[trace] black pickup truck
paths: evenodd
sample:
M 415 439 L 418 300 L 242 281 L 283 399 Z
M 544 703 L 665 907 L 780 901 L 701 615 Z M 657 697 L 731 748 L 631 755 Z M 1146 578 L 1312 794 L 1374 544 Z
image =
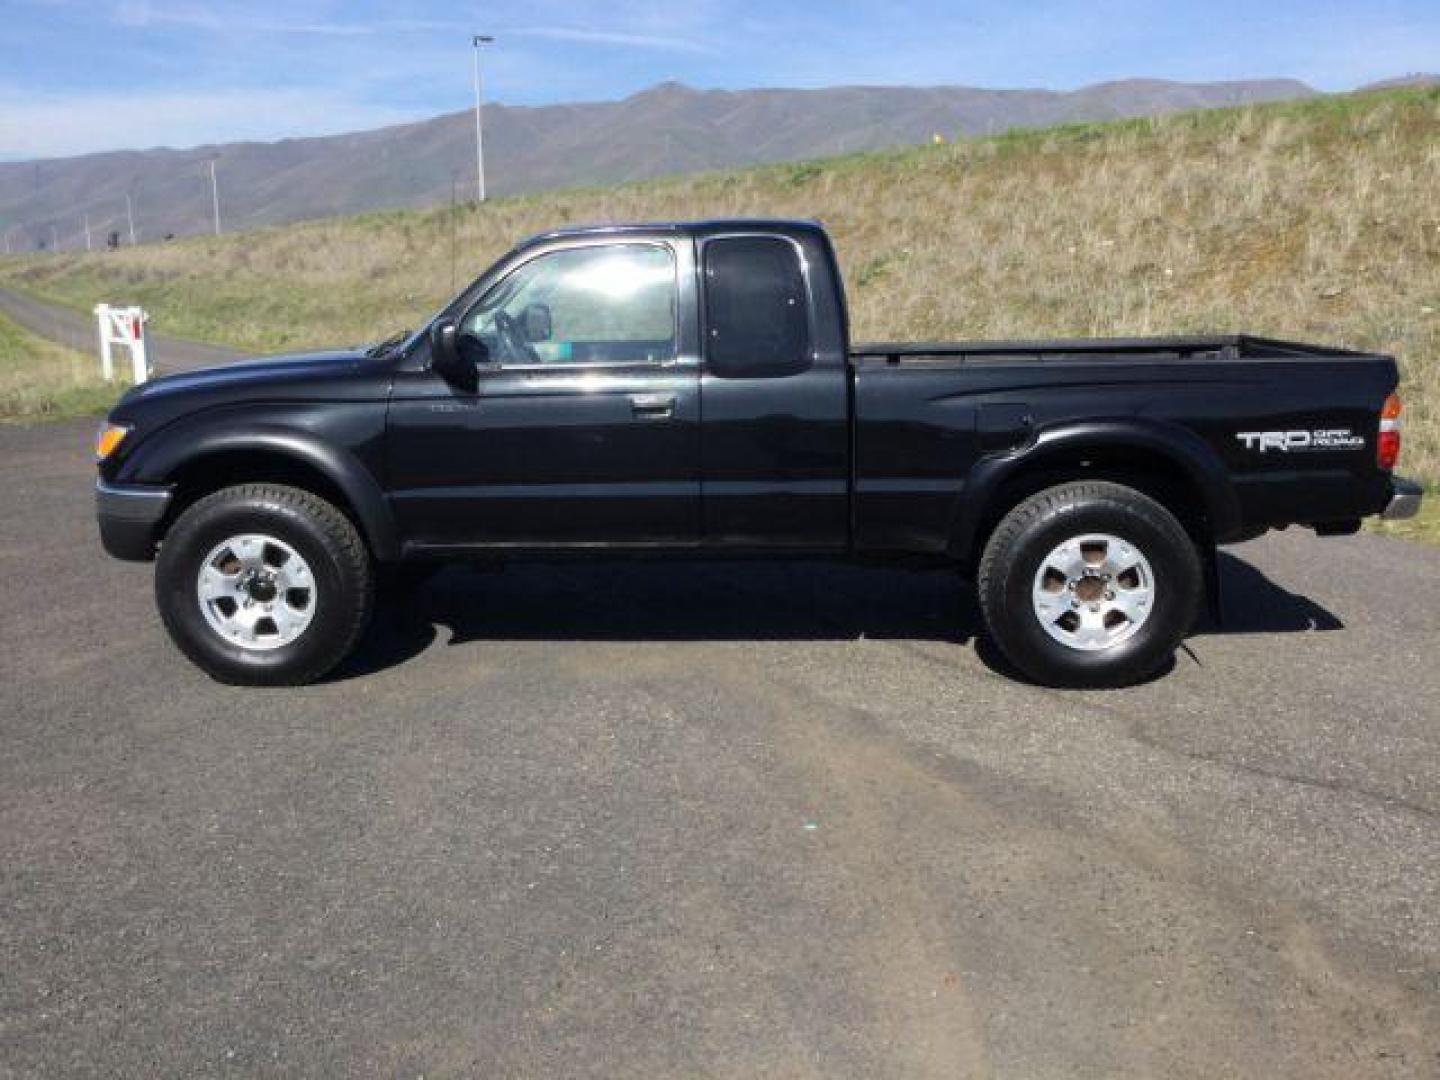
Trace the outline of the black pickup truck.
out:
M 1151 675 L 1176 648 L 1214 588 L 1214 547 L 1296 524 L 1328 536 L 1356 531 L 1363 515 L 1415 513 L 1420 488 L 1392 475 L 1399 446 L 1396 363 L 1383 356 L 1249 337 L 851 344 L 834 249 L 817 223 L 738 220 L 587 228 L 541 234 L 514 248 L 420 329 L 372 347 L 242 363 L 156 379 L 125 394 L 98 435 L 98 518 L 104 548 L 121 559 L 155 559 L 158 610 L 178 647 L 216 679 L 249 684 L 303 683 L 324 675 L 352 649 L 371 615 L 377 580 L 448 560 L 633 555 L 843 557 L 952 568 L 974 578 L 988 631 L 1020 672 L 1051 685 L 1117 685 Z

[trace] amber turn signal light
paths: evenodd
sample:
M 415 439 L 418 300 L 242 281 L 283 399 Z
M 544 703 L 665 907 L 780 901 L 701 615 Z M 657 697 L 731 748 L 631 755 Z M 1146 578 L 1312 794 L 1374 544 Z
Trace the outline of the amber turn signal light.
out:
M 125 426 L 106 422 L 97 433 L 95 449 L 97 461 L 103 461 L 109 457 L 120 444 L 130 429 Z

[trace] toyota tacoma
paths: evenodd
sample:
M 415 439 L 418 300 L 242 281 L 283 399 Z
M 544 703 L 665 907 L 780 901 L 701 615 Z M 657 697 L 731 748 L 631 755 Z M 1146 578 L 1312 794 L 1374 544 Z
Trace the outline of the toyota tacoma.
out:
M 1399 446 L 1396 362 L 1385 356 L 1242 335 L 1101 340 L 852 343 L 834 248 L 816 222 L 726 220 L 569 229 L 536 236 L 510 251 L 419 329 L 373 346 L 226 365 L 158 378 L 126 393 L 98 433 L 98 520 L 103 547 L 122 560 L 154 560 L 159 614 L 177 646 L 215 679 L 244 684 L 300 684 L 320 678 L 351 652 L 372 614 L 377 581 L 450 561 L 635 556 L 846 558 L 952 568 L 973 578 L 987 631 L 1019 673 L 1049 685 L 1114 686 L 1145 678 L 1163 666 L 1216 591 L 1215 547 L 1297 524 L 1324 536 L 1354 533 L 1364 516 L 1414 514 L 1421 489 L 1393 473 Z

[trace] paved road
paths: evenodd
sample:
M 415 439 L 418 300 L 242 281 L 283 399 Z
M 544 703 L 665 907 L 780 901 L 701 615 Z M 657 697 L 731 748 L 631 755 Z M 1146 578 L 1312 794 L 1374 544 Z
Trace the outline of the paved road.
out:
M 57 305 L 44 302 L 12 289 L 0 287 L 0 311 L 34 334 L 85 353 L 95 354 L 97 349 L 97 326 L 94 318 Z M 244 357 L 240 351 L 227 347 L 149 332 L 147 336 L 147 352 L 153 370 L 158 374 L 232 361 Z M 117 362 L 124 363 L 129 357 L 122 351 Z
M 151 610 L 149 568 L 104 561 L 91 531 L 87 423 L 0 431 L 0 1071 L 23 1075 L 733 1076 L 916 1077 L 1435 1077 L 1440 1057 L 1440 553 L 1372 535 L 1324 542 L 1288 533 L 1240 548 L 1225 570 L 1235 603 L 1230 633 L 1200 633 L 1164 678 L 1127 692 L 1061 693 L 1021 685 L 995 672 L 968 594 L 948 577 L 834 567 L 731 565 L 447 571 L 370 637 L 359 660 L 324 686 L 262 693 L 212 685 L 169 647 Z

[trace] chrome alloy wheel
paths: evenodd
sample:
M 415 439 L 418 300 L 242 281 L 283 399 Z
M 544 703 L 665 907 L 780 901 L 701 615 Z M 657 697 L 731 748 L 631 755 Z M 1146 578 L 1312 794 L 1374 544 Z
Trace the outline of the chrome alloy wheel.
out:
M 229 643 L 249 650 L 272 650 L 295 642 L 312 621 L 318 599 L 313 573 L 303 557 L 288 543 L 265 534 L 244 534 L 229 538 L 214 547 L 202 563 L 197 578 L 197 597 L 201 611 L 211 628 Z
M 1073 537 L 1056 546 L 1041 562 L 1032 586 L 1033 613 L 1050 636 L 1066 646 L 1083 651 L 1097 651 L 1112 648 L 1133 636 L 1151 615 L 1155 605 L 1156 581 L 1150 563 L 1134 544 L 1114 535 L 1097 533 Z

